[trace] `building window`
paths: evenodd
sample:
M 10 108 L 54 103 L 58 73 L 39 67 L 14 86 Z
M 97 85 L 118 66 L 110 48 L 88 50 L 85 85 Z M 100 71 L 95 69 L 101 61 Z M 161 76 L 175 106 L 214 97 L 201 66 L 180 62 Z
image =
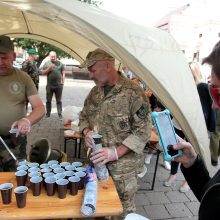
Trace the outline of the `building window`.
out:
M 203 37 L 202 36 L 201 32 L 199 35 L 199 38 Z
M 193 62 L 199 62 L 199 51 L 198 51 L 194 53 L 193 56 Z
M 220 37 L 220 33 L 218 33 L 218 37 Z

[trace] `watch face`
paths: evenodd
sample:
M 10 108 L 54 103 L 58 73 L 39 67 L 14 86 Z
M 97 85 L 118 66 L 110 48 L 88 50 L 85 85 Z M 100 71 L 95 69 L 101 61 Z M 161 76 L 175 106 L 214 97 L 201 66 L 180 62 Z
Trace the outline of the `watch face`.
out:
M 17 128 L 11 128 L 9 131 L 9 133 L 14 134 L 18 133 L 17 132 Z

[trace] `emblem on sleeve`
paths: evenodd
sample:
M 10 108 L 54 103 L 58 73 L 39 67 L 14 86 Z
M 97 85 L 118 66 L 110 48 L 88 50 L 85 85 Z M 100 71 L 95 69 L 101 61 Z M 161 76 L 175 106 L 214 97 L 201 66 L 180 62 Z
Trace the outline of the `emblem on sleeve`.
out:
M 147 108 L 146 104 L 142 104 L 142 105 L 138 111 L 136 113 L 139 118 L 143 119 L 147 117 Z

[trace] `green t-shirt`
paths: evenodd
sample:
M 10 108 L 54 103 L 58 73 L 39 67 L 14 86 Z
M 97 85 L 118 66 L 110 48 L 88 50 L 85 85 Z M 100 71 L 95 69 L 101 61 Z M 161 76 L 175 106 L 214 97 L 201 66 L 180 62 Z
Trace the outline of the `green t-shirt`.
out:
M 48 61 L 44 64 L 43 69 L 47 69 L 51 64 L 52 62 L 55 66 L 54 69 L 47 74 L 47 85 L 56 87 L 61 85 L 62 73 L 63 69 L 64 71 L 64 66 L 60 61 L 50 62 L 52 61 Z
M 11 127 L 12 123 L 18 120 L 26 115 L 26 103 L 27 97 L 38 94 L 35 86 L 32 80 L 29 75 L 28 75 L 24 72 L 18 69 L 14 68 L 12 72 L 8 75 L 0 76 L 0 106 L 1 104 L 0 111 L 0 135 L 8 135 Z

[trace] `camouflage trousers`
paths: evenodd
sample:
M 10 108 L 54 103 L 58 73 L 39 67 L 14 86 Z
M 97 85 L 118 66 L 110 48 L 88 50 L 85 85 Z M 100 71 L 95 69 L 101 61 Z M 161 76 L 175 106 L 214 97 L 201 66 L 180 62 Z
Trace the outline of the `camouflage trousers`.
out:
M 22 137 L 20 136 L 16 138 L 9 135 L 7 136 L 1 136 L 7 145 L 13 153 L 18 160 L 21 159 L 25 159 L 27 158 L 26 151 L 26 146 L 27 142 L 26 137 Z M 7 150 L 1 142 L 0 143 L 0 172 L 9 172 L 16 171 L 16 163 L 15 161 Z
M 137 191 L 137 175 L 135 171 L 134 173 L 126 174 L 128 175 L 123 174 L 123 177 L 119 175 L 111 175 L 114 181 L 120 199 L 122 203 L 123 209 L 124 211 L 122 215 L 115 219 L 124 219 L 127 214 L 132 213 L 136 211 L 136 209 L 134 201 L 135 195 Z

